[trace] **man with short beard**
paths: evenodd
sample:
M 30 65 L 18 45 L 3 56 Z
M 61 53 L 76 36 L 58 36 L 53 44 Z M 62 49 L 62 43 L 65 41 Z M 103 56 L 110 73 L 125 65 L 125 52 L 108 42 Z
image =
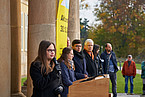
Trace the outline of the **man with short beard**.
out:
M 115 54 L 112 50 L 112 45 L 110 43 L 106 43 L 105 47 L 105 51 L 101 54 L 101 58 L 105 61 L 101 64 L 103 65 L 103 70 L 104 74 L 109 74 L 110 79 L 112 84 L 112 87 L 113 97 L 117 97 L 117 78 L 116 73 L 118 70 L 116 58 Z

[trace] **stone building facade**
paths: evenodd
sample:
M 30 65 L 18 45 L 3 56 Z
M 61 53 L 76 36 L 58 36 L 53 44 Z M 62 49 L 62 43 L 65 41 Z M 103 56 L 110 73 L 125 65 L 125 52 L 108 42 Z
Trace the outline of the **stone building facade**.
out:
M 28 91 L 26 97 L 30 97 L 32 93 L 32 82 L 30 77 L 29 72 L 30 63 L 33 61 L 37 54 L 38 44 L 39 44 L 41 40 L 49 40 L 54 42 L 55 44 L 56 40 L 56 23 L 57 5 L 59 1 L 60 0 L 6 0 L 0 0 L 0 35 L 1 33 L 0 40 L 0 63 L 1 61 L 0 70 L 0 97 L 25 97 L 21 91 L 21 74 L 22 76 L 24 72 L 27 72 L 27 89 Z M 68 29 L 68 36 L 70 37 L 71 41 L 74 39 L 79 39 L 80 37 L 79 12 L 79 0 L 70 0 L 70 10 Z M 27 69 L 22 65 L 27 65 Z M 24 11 L 28 10 L 28 13 Z M 21 20 L 24 19 L 24 21 Z M 28 18 L 28 23 L 27 21 Z

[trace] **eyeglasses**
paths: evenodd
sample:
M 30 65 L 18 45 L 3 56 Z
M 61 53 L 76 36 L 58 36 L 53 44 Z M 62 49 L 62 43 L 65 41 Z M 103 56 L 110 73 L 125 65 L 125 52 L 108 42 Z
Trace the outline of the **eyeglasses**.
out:
M 49 49 L 47 50 L 49 53 L 54 51 L 55 52 L 57 50 L 53 49 Z
M 77 45 L 74 47 L 83 47 L 81 45 Z

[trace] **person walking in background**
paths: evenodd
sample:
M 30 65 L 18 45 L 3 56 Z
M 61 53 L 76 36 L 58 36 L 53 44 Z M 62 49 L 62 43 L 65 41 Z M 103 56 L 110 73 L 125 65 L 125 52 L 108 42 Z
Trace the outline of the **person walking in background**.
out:
M 72 48 L 65 47 L 62 52 L 62 54 L 60 58 L 58 60 L 59 64 L 60 63 L 62 71 L 62 81 L 64 85 L 64 91 L 61 95 L 61 97 L 67 97 L 68 93 L 68 89 L 70 85 L 72 85 L 75 80 L 76 82 L 76 80 L 74 72 L 75 69 L 73 59 L 72 61 L 73 57 L 74 57 Z
M 117 79 L 116 72 L 118 71 L 117 62 L 115 54 L 112 50 L 112 45 L 110 43 L 106 43 L 105 47 L 105 51 L 102 53 L 100 57 L 102 57 L 100 58 L 104 60 L 105 61 L 101 64 L 103 65 L 103 70 L 104 74 L 109 74 L 110 79 L 112 84 L 112 87 L 113 97 L 117 97 Z
M 42 41 L 41 42 L 39 45 L 38 55 L 35 60 L 31 63 L 30 71 L 30 75 L 32 79 L 33 83 L 33 92 L 32 97 L 58 97 L 58 95 L 56 89 L 59 88 L 60 82 L 59 78 L 60 80 L 61 75 L 58 74 L 56 67 L 58 64 L 56 65 L 53 59 L 54 59 L 55 55 L 56 48 L 55 47 L 54 43 L 53 43 L 49 41 L 44 41 L 46 40 Z M 63 89 L 63 87 L 60 87 L 60 89 Z
M 82 51 L 81 52 L 82 48 L 82 45 L 80 40 L 77 39 L 73 40 L 72 45 L 72 46 L 74 54 L 73 61 L 74 61 L 75 69 L 75 73 L 77 81 L 79 79 L 87 78 L 88 76 L 88 74 L 86 70 L 86 62 L 85 57 Z
M 132 59 L 132 55 L 128 55 L 128 60 L 124 62 L 122 70 L 122 74 L 124 78 L 125 76 L 125 93 L 128 93 L 128 79 L 130 79 L 130 94 L 133 95 L 134 94 L 133 91 L 133 78 L 135 78 L 136 72 L 136 65 L 134 61 Z
M 144 60 L 141 64 L 142 74 L 141 72 L 141 77 L 143 80 L 143 95 L 145 95 L 145 62 Z
M 97 64 L 96 64 L 93 52 L 92 53 L 94 43 L 92 39 L 87 39 L 84 44 L 84 48 L 83 52 L 85 56 L 86 62 L 86 67 L 88 74 L 89 77 L 98 75 L 98 73 Z
M 94 58 L 95 58 L 97 66 L 98 66 L 98 74 L 103 74 L 103 70 L 102 63 L 103 62 L 105 61 L 101 59 L 99 54 L 100 48 L 100 46 L 96 44 L 94 44 L 93 49 Z

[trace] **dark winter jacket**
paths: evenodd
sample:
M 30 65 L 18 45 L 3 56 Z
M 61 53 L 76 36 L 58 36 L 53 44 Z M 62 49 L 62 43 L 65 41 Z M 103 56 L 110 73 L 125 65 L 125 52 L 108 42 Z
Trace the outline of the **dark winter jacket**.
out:
M 123 65 L 122 71 L 122 75 L 131 76 L 135 77 L 136 73 L 136 66 L 134 60 L 133 62 L 132 60 L 130 65 L 128 65 L 128 61 L 125 61 Z
M 59 78 L 57 77 L 57 73 L 54 69 L 52 72 L 48 73 L 48 75 L 44 74 L 41 73 L 41 62 L 32 62 L 30 69 L 30 75 L 32 79 L 33 83 L 33 92 L 32 97 L 58 97 L 58 95 L 55 95 L 54 90 L 57 86 L 58 88 L 59 82 Z
M 95 57 L 93 60 L 91 57 L 86 51 L 84 48 L 83 52 L 85 56 L 86 62 L 86 67 L 88 74 L 89 77 L 98 75 L 98 70 L 97 65 L 95 61 Z
M 76 81 L 75 74 L 74 75 L 74 71 L 72 68 L 71 70 L 67 68 L 67 67 L 64 62 L 61 62 L 60 64 L 62 71 L 62 75 L 61 73 L 62 77 L 62 81 L 64 85 L 64 91 L 61 95 L 61 97 L 67 97 L 68 91 L 69 86 L 72 85 L 73 82 Z
M 104 74 L 107 74 L 109 70 L 108 71 L 109 67 L 108 69 L 108 64 L 109 56 L 110 54 L 107 54 L 106 50 L 101 54 L 100 58 L 101 57 L 102 60 L 103 58 L 104 62 L 102 63 L 103 69 Z M 116 57 L 114 52 L 112 50 L 111 52 L 111 58 L 110 59 L 112 60 L 114 67 L 114 72 L 117 72 L 118 70 Z
M 141 64 L 142 71 L 141 76 L 141 78 L 145 79 L 145 62 L 144 60 Z
M 73 59 L 75 67 L 75 71 L 76 79 L 79 80 L 77 79 L 81 79 L 85 78 L 84 74 L 88 75 L 87 71 L 86 70 L 86 61 L 83 53 L 82 52 L 78 52 L 74 50 L 73 49 L 74 55 Z
M 103 69 L 102 62 L 105 61 L 101 59 L 99 55 L 99 53 L 95 58 L 96 63 L 98 67 L 98 74 L 103 74 Z

